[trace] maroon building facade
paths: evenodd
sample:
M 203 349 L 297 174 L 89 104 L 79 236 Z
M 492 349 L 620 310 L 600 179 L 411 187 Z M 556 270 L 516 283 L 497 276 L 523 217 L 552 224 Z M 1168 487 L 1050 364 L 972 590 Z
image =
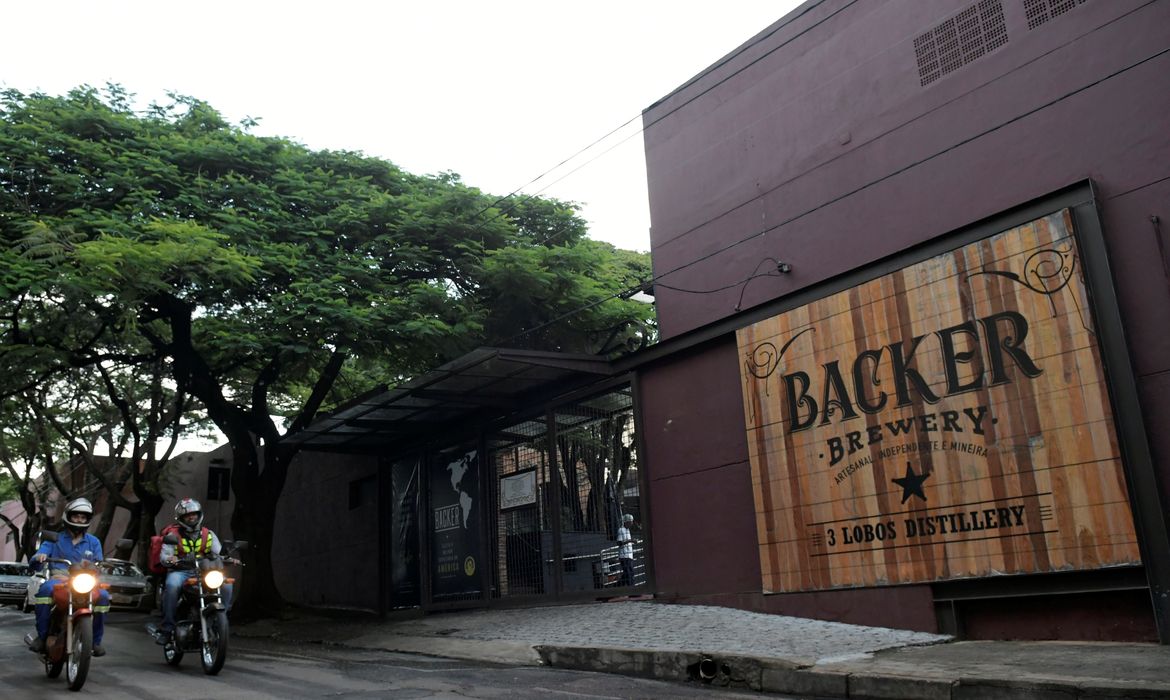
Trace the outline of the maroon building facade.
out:
M 643 113 L 660 343 L 619 360 L 484 347 L 400 386 L 356 398 L 288 440 L 302 449 L 283 495 L 273 556 L 282 590 L 294 602 L 377 610 L 544 604 L 631 595 L 981 638 L 1170 640 L 1170 435 L 1159 428 L 1170 416 L 1170 157 L 1170 1 L 1143 0 L 810 0 Z M 617 542 L 634 539 L 634 575 L 625 574 Z M 365 586 L 338 585 L 337 568 L 358 573 Z M 342 528 L 350 544 L 340 549 L 324 521 Z
M 1170 503 L 1170 435 L 1159 427 L 1170 415 L 1170 241 L 1170 3 L 1144 0 L 823 0 L 807 2 L 644 112 L 656 302 L 663 343 L 636 361 L 656 592 L 663 599 L 989 638 L 1168 639 L 1166 503 Z M 844 300 L 864 283 L 966 250 L 964 261 L 991 249 L 994 237 L 1063 213 L 1076 236 L 1064 282 L 1082 285 L 1081 298 L 1045 292 L 1044 304 L 1075 304 L 1100 369 L 1106 430 L 1068 420 L 1078 442 L 1106 442 L 1119 476 L 1107 476 L 1126 498 L 1089 500 L 1060 475 L 1016 494 L 1041 516 L 1067 507 L 1066 530 L 1023 530 L 1003 554 L 1015 568 L 1010 574 L 968 575 L 998 555 L 978 547 L 903 549 L 906 531 L 878 551 L 888 567 L 876 585 L 860 576 L 800 580 L 803 563 L 775 563 L 774 513 L 791 514 L 761 482 L 761 459 L 784 451 L 749 441 L 744 332 L 838 294 Z M 900 471 L 868 479 L 895 494 L 887 511 L 935 504 L 889 484 Z M 1104 536 L 1092 541 L 1094 523 L 1133 545 L 1133 552 L 1099 556 Z M 837 388 L 803 395 L 832 401 L 849 416 L 845 370 Z M 1027 413 L 1040 421 L 1057 410 L 1058 396 L 1038 397 Z M 1057 441 L 1035 430 L 1032 447 L 1054 461 Z M 865 516 L 865 505 L 837 504 L 837 523 Z M 793 472 L 790 495 L 821 488 Z M 766 567 L 793 572 L 794 585 L 780 586 Z M 1066 535 L 1084 549 L 1074 557 L 1058 553 Z M 888 322 L 916 338 L 922 329 L 907 320 Z M 1048 341 L 1034 323 L 1029 353 Z M 1011 500 L 992 485 L 985 502 Z M 1034 467 L 1040 481 L 1064 472 Z M 1066 382 L 1080 374 L 1064 361 Z M 826 547 L 821 533 L 807 546 Z M 989 437 L 986 448 L 1007 448 Z

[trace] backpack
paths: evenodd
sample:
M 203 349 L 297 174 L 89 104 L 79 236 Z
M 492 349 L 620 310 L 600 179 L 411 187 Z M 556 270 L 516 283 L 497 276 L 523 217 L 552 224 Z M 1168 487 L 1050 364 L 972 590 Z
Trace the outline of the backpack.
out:
M 172 523 L 163 528 L 158 534 L 151 537 L 150 544 L 147 567 L 150 572 L 154 574 L 165 574 L 169 570 L 161 563 L 161 548 L 163 544 L 163 540 L 166 535 L 173 532 L 182 537 L 178 524 Z M 209 531 L 206 527 L 202 527 L 200 532 L 199 539 L 204 541 L 205 548 L 209 537 Z
M 150 572 L 156 574 L 164 574 L 168 571 L 161 561 L 161 549 L 165 535 L 172 531 L 177 530 L 177 525 L 171 524 L 162 529 L 158 534 L 151 536 L 147 567 Z

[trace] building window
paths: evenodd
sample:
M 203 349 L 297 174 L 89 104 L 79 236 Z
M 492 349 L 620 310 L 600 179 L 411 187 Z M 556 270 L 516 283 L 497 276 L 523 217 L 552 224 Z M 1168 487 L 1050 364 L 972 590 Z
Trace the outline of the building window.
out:
M 375 501 L 376 478 L 373 474 L 365 477 L 349 482 L 348 502 L 348 506 L 351 511 Z
M 208 467 L 208 479 L 206 500 L 211 501 L 225 501 L 230 500 L 231 495 L 230 488 L 230 483 L 231 471 L 229 467 Z

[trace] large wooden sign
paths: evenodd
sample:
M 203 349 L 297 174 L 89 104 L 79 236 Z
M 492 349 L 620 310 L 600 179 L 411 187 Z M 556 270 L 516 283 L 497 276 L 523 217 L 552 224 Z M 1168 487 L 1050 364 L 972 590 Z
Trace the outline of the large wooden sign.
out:
M 740 330 L 738 336 L 764 591 L 777 592 L 920 582 L 1006 574 L 1089 569 L 1140 562 L 1108 391 L 1069 213 L 1062 211 L 810 303 Z

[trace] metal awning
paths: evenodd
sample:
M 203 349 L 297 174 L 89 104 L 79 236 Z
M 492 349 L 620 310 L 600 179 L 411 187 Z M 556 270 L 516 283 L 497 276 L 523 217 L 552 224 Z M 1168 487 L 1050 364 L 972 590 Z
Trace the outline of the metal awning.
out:
M 316 420 L 302 431 L 283 439 L 282 443 L 316 451 L 361 452 L 383 449 L 395 443 L 414 442 L 428 435 L 463 427 L 470 418 L 488 419 L 516 412 L 526 407 L 526 399 L 559 389 L 570 390 L 593 380 L 615 374 L 607 359 L 591 355 L 490 348 L 479 348 L 421 376 L 390 389 L 377 389 Z

